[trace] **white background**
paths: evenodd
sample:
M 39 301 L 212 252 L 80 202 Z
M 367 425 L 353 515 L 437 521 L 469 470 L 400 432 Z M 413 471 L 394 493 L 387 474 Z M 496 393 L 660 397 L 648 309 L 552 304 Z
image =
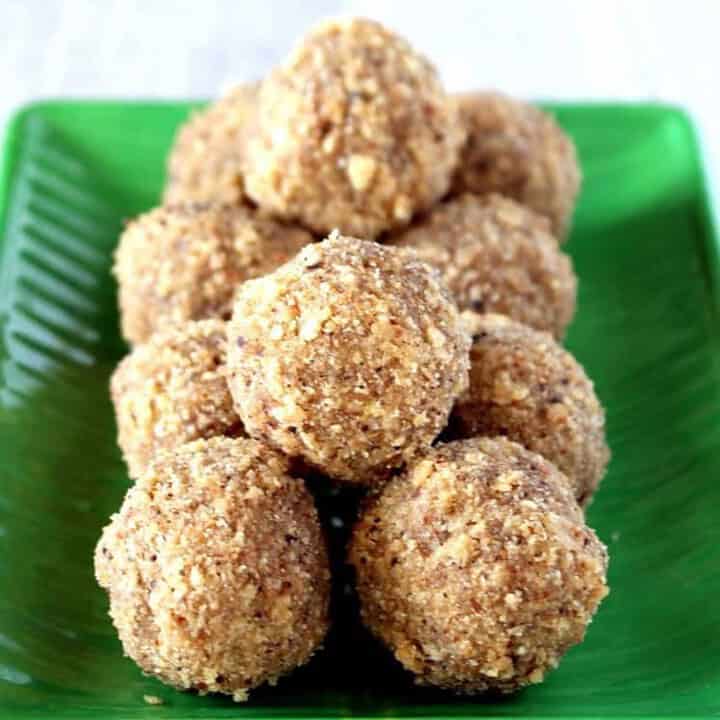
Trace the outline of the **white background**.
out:
M 399 2 L 372 0 L 339 2 L 330 0 L 244 2 L 240 0 L 133 1 L 129 0 L 0 0 L 0 127 L 15 107 L 37 98 L 58 97 L 183 98 L 212 96 L 232 82 L 260 77 L 285 54 L 304 29 L 320 17 L 337 14 L 361 14 L 381 19 L 404 34 L 437 63 L 450 89 L 493 87 L 524 97 L 550 99 L 655 99 L 682 105 L 690 111 L 699 126 L 717 199 L 720 175 L 720 0 L 444 0 Z

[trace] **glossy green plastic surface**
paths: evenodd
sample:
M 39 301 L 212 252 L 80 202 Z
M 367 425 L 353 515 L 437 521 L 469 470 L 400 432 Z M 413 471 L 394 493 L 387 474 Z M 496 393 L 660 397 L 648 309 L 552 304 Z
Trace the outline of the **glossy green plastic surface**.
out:
M 122 718 L 229 717 L 249 718 L 374 717 L 543 717 L 720 716 L 720 342 L 717 240 L 710 220 L 695 137 L 687 118 L 675 109 L 659 106 L 558 106 L 556 115 L 577 141 L 586 179 L 569 246 L 580 280 L 579 310 L 567 343 L 586 366 L 608 410 L 609 441 L 615 457 L 588 519 L 611 549 L 610 592 L 583 645 L 574 649 L 547 682 L 510 699 L 464 699 L 413 686 L 406 675 L 356 626 L 353 603 L 338 592 L 337 623 L 324 653 L 275 688 L 257 690 L 246 704 L 176 692 L 142 675 L 122 653 L 107 614 L 107 601 L 93 580 L 92 551 L 102 525 L 120 503 L 129 482 L 117 448 L 107 385 L 110 371 L 126 349 L 118 335 L 114 284 L 109 274 L 111 253 L 124 219 L 156 203 L 163 180 L 165 156 L 176 125 L 187 115 L 188 104 L 65 102 L 34 105 L 17 114 L 6 135 L 0 209 L 0 717 Z M 166 704 L 154 708 L 142 702 L 145 694 L 160 696 Z

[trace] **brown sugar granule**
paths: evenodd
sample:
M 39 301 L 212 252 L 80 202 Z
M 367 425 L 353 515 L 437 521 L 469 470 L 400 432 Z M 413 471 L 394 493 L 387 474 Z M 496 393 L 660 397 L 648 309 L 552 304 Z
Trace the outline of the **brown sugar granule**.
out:
M 562 337 L 573 316 L 575 308 L 577 283 L 570 258 L 559 250 L 557 240 L 551 233 L 547 219 L 513 200 L 496 194 L 481 196 L 464 194 L 436 207 L 410 229 L 398 234 L 390 241 L 394 244 L 413 248 L 422 259 L 440 270 L 460 308 L 486 312 L 502 313 L 533 327 L 551 332 L 557 337 Z
M 251 439 L 216 438 L 196 441 L 157 455 L 146 472 L 129 491 L 122 506 L 105 529 L 94 553 L 97 582 L 109 593 L 111 615 L 126 653 L 146 672 L 177 688 L 228 694 L 245 701 L 249 690 L 265 682 L 274 684 L 280 676 L 307 662 L 324 638 L 328 625 L 329 572 L 326 550 L 313 501 L 302 480 L 288 477 L 286 460 L 271 449 Z
M 123 232 L 115 257 L 114 273 L 119 284 L 119 300 L 123 335 L 131 343 L 144 342 L 155 331 L 171 324 L 214 317 L 227 319 L 231 313 L 232 299 L 238 285 L 247 279 L 273 271 L 313 238 L 305 231 L 276 222 L 247 207 L 230 207 L 203 205 L 180 205 L 157 208 L 133 220 Z
M 164 194 L 164 204 L 195 203 L 206 203 L 210 202 L 233 205 L 239 204 L 244 198 L 243 168 L 247 135 L 255 110 L 258 88 L 257 84 L 237 86 L 203 110 L 194 112 L 188 120 L 180 126 L 169 154 L 167 166 L 167 181 Z
M 445 425 L 453 401 L 466 388 L 469 339 L 449 294 L 438 273 L 408 251 L 334 234 L 329 240 L 305 247 L 297 257 L 274 273 L 243 284 L 238 293 L 229 333 L 228 356 L 230 386 L 237 410 L 249 434 L 274 445 L 290 456 L 296 456 L 333 478 L 347 482 L 371 484 L 429 445 Z
M 569 227 L 581 181 L 581 174 L 573 142 L 556 123 L 552 116 L 532 105 L 495 92 L 474 92 L 457 96 L 460 104 L 462 121 L 467 132 L 467 142 L 460 155 L 461 160 L 453 182 L 453 193 L 471 192 L 481 194 L 496 192 L 512 197 L 550 219 L 555 234 L 563 240 Z
M 542 457 L 506 439 L 476 438 L 437 446 L 402 475 L 391 480 L 363 511 L 352 536 L 349 558 L 355 568 L 364 622 L 421 684 L 434 685 L 469 694 L 490 690 L 509 692 L 542 680 L 570 647 L 582 641 L 587 626 L 606 592 L 607 551 L 586 524 L 566 477 Z
M 226 379 L 226 330 L 224 321 L 206 320 L 187 323 L 158 332 L 146 343 L 138 346 L 119 364 L 111 379 L 111 392 L 118 429 L 118 442 L 128 465 L 131 477 L 136 478 L 143 472 L 155 453 L 162 449 L 169 449 L 192 440 L 220 435 L 243 435 L 241 422 L 234 409 Z
M 307 35 L 291 55 L 263 84 L 258 97 L 256 132 L 251 134 L 247 149 L 246 193 L 260 205 L 281 216 L 298 221 L 321 234 L 337 228 L 345 234 L 372 239 L 387 229 L 406 225 L 415 212 L 426 209 L 447 192 L 464 136 L 456 101 L 445 93 L 434 67 L 402 39 L 375 21 L 361 19 L 325 21 Z
M 542 455 L 557 466 L 572 481 L 578 501 L 584 505 L 589 502 L 606 469 L 610 456 L 605 437 L 605 416 L 592 383 L 579 363 L 549 335 L 500 316 L 464 313 L 463 317 L 473 337 L 469 388 L 457 402 L 451 421 L 451 434 L 458 439 L 481 435 L 503 435 Z

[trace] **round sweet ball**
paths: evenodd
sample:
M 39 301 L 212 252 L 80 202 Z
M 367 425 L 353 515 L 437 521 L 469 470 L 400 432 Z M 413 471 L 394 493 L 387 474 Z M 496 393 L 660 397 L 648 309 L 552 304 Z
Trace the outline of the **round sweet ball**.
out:
M 368 485 L 381 479 L 417 452 L 425 449 L 445 426 L 453 402 L 467 386 L 469 336 L 438 273 L 407 251 L 334 234 L 326 241 L 305 247 L 295 259 L 268 276 L 245 283 L 239 290 L 228 334 L 229 383 L 236 407 L 248 434 L 271 444 L 337 480 Z
M 483 435 L 499 435 L 506 436 L 553 462 L 572 482 L 578 500 L 583 506 L 588 503 L 604 474 L 610 455 L 605 436 L 605 415 L 592 383 L 579 363 L 549 335 L 500 316 L 465 313 L 464 318 L 473 337 L 469 388 L 457 402 L 451 420 L 451 435 L 457 439 Z
M 130 477 L 137 478 L 143 473 L 153 456 L 159 451 L 172 448 L 192 440 L 223 435 L 232 436 L 243 435 L 242 424 L 234 408 L 227 384 L 226 371 L 226 327 L 223 321 L 212 319 L 190 322 L 160 331 L 143 344 L 137 346 L 118 366 L 111 378 L 111 393 L 118 430 L 118 442 L 128 466 Z
M 217 203 L 235 205 L 241 203 L 244 198 L 244 159 L 247 136 L 254 114 L 258 89 L 258 84 L 238 86 L 203 110 L 195 112 L 178 130 L 168 157 L 167 170 L 167 179 L 164 195 L 164 204 L 197 203 Z
M 249 137 L 246 191 L 259 205 L 323 234 L 338 228 L 342 233 L 372 239 L 388 228 L 406 225 L 414 213 L 427 208 L 447 192 L 464 136 L 456 101 L 445 93 L 434 67 L 399 37 L 375 21 L 359 19 L 325 21 L 307 35 L 285 63 L 264 82 L 259 94 L 257 132 Z
M 121 508 L 104 530 L 94 554 L 97 581 L 109 593 L 110 613 L 125 651 L 144 671 L 177 688 L 229 694 L 239 701 L 247 698 L 248 691 L 266 682 L 274 685 L 278 678 L 308 661 L 322 642 L 328 626 L 329 571 L 326 550 L 313 501 L 302 480 L 288 476 L 286 459 L 266 446 L 249 439 L 216 438 L 199 440 L 159 454 L 128 494 Z
M 209 318 L 229 319 L 233 297 L 238 285 L 246 280 L 272 271 L 298 252 L 312 237 L 304 231 L 264 217 L 251 208 L 203 205 L 161 206 L 131 221 L 121 236 L 115 256 L 114 274 L 118 282 L 122 333 L 131 344 L 144 342 L 156 331 L 168 325 Z
M 570 647 L 580 642 L 600 602 L 606 594 L 607 550 L 587 526 L 566 477 L 545 459 L 504 438 L 477 438 L 438 446 L 399 476 L 391 480 L 364 510 L 354 530 L 348 557 L 355 569 L 364 622 L 420 684 L 437 686 L 468 694 L 488 691 L 511 692 L 542 680 Z
M 495 194 L 483 196 L 464 194 L 438 206 L 412 228 L 396 235 L 390 242 L 400 246 L 413 248 L 422 259 L 440 270 L 460 308 L 480 312 L 502 313 L 536 328 L 548 331 L 561 338 L 573 317 L 576 301 L 577 281 L 570 258 L 560 250 L 545 218 L 511 199 Z
M 481 194 L 496 192 L 512 197 L 550 219 L 554 231 L 562 240 L 568 231 L 581 183 L 581 173 L 573 142 L 550 115 L 530 104 L 493 92 L 477 92 L 459 95 L 461 115 L 467 134 L 467 142 L 461 154 L 461 161 L 453 182 L 453 193 L 470 192 Z

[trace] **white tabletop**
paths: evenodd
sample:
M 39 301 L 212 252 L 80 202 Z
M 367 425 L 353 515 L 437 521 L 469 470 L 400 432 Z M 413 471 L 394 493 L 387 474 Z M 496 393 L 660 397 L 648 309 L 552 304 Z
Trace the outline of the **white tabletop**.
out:
M 303 1 L 181 0 L 0 0 L 0 126 L 16 106 L 34 99 L 50 97 L 190 98 L 212 96 L 232 82 L 260 77 L 283 56 L 307 26 L 323 16 L 358 14 L 380 19 L 402 33 L 435 61 L 451 89 L 494 87 L 522 97 L 549 99 L 620 99 L 659 100 L 684 106 L 693 116 L 700 130 L 717 200 L 720 186 L 720 53 L 717 36 L 720 19 L 720 2 L 713 0 L 495 0 L 443 0 L 439 2 L 372 0 L 309 0 Z

